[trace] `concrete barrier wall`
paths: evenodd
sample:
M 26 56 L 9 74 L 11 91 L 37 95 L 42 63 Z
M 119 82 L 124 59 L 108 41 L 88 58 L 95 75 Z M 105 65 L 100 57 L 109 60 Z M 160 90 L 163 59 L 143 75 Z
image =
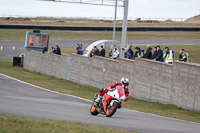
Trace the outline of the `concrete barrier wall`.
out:
M 67 75 L 70 73 L 67 73 L 67 70 L 70 68 L 67 68 L 67 61 L 69 60 L 70 56 L 68 55 L 64 55 L 60 56 L 55 54 L 50 53 L 46 53 L 44 54 L 40 52 L 32 51 L 28 52 L 27 50 L 25 53 L 24 64 L 24 68 L 29 70 L 32 71 L 38 72 L 46 75 L 53 76 L 57 78 L 63 79 L 67 79 Z
M 200 65 L 186 63 L 176 62 L 172 65 L 167 64 L 144 59 L 128 60 L 124 59 L 116 60 L 112 60 L 104 58 L 99 57 L 95 58 L 89 58 L 85 57 L 75 54 L 67 55 L 63 55 L 59 56 L 54 54 L 46 53 L 45 54 L 32 51 L 25 53 L 25 62 L 24 67 L 29 70 L 39 72 L 43 74 L 73 81 L 80 84 L 87 85 L 99 88 L 105 87 L 109 84 L 120 81 L 121 77 L 125 77 L 129 78 L 130 82 L 130 95 L 136 98 L 167 104 L 171 104 L 187 109 L 200 111 Z

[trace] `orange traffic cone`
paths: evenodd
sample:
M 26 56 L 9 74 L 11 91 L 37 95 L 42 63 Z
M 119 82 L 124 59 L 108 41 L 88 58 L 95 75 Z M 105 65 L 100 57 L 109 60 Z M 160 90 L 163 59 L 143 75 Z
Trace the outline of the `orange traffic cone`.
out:
M 1 46 L 0 49 L 0 51 L 3 51 L 3 46 Z
M 13 51 L 15 51 L 15 46 L 13 46 Z

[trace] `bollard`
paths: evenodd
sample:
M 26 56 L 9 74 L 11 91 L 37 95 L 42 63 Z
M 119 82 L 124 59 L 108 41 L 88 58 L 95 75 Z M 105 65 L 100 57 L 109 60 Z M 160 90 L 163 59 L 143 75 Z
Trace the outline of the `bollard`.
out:
M 3 46 L 1 46 L 0 49 L 0 51 L 3 51 Z
M 13 46 L 13 51 L 15 51 L 15 46 Z

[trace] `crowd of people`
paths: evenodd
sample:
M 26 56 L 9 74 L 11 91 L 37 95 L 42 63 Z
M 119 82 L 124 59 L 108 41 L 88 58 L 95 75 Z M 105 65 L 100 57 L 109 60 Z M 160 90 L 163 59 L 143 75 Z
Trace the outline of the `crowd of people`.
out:
M 105 57 L 106 53 L 105 49 L 102 44 L 100 47 L 100 51 L 95 45 L 94 47 L 90 54 L 90 57 L 96 56 L 100 56 Z M 113 45 L 110 50 L 109 53 L 109 58 L 116 59 L 119 57 L 119 50 L 116 45 Z
M 59 55 L 61 55 L 61 51 L 60 47 L 56 44 L 56 48 L 52 47 L 52 52 L 51 53 Z
M 161 49 L 159 45 L 158 45 L 152 49 L 150 45 L 146 45 L 146 52 L 139 47 L 138 46 L 134 48 L 134 52 L 132 49 L 132 45 L 128 45 L 126 46 L 128 47 L 120 49 L 124 51 L 124 57 L 128 59 L 143 58 L 144 58 L 156 61 L 163 62 L 170 64 L 172 64 L 174 60 L 174 51 L 169 48 L 170 47 L 165 47 L 165 52 Z M 100 56 L 104 57 L 106 56 L 106 52 L 104 47 L 105 46 L 101 45 L 99 50 L 96 45 L 94 47 L 90 54 L 90 57 L 96 56 Z M 112 45 L 109 52 L 109 58 L 115 59 L 119 58 L 119 50 L 116 45 Z M 179 53 L 179 61 L 188 62 L 188 60 L 189 54 L 183 49 L 181 49 Z M 82 44 L 77 44 L 77 54 L 83 55 L 83 51 Z
M 146 52 L 145 54 L 143 49 L 142 51 L 140 47 L 135 47 L 135 53 L 132 49 L 132 45 L 128 45 L 127 47 L 123 49 L 123 48 L 121 49 L 125 51 L 125 58 L 130 59 L 141 58 L 151 59 L 151 60 L 163 62 L 167 63 L 172 64 L 174 60 L 174 51 L 169 48 L 170 47 L 165 47 L 165 55 L 164 53 L 162 49 L 161 49 L 159 45 L 153 48 L 155 49 L 152 52 L 152 48 L 148 45 L 146 45 Z M 179 61 L 187 62 L 188 60 L 189 54 L 183 49 L 181 49 L 179 53 Z

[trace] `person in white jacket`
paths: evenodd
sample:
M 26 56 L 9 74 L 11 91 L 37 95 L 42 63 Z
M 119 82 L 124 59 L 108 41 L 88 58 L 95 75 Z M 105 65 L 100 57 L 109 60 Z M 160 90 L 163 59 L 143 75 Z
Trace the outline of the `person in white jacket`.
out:
M 109 53 L 109 57 L 115 59 L 117 59 L 119 56 L 119 51 L 117 47 L 116 46 L 115 44 L 112 52 L 112 47 Z
M 173 64 L 174 56 L 174 51 L 170 49 L 167 47 L 165 47 L 166 53 L 166 55 L 165 53 L 163 57 L 165 62 L 165 63 L 172 64 Z

